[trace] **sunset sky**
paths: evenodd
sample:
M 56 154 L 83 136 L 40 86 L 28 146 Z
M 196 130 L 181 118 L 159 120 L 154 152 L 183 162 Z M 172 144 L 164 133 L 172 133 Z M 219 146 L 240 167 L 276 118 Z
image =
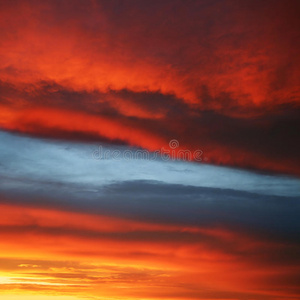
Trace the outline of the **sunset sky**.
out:
M 0 0 L 0 300 L 195 300 L 277 300 L 300 299 L 300 74 L 300 0 L 147 0 Z

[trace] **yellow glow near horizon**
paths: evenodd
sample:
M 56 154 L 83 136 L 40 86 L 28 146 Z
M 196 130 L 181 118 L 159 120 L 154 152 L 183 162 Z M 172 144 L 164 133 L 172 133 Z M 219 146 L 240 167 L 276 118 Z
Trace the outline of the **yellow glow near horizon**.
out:
M 43 295 L 39 294 L 35 295 L 31 293 L 25 294 L 13 294 L 9 293 L 11 294 L 0 294 L 1 298 L 5 300 L 59 300 L 78 300 L 85 299 L 80 297 L 75 296 L 71 296 L 55 295 Z

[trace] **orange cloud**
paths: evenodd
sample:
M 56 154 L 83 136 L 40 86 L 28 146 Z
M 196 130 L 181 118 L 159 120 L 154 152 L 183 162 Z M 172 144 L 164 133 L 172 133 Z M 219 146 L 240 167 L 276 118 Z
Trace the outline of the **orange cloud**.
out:
M 240 232 L 218 228 L 185 227 L 174 224 L 164 225 L 98 215 L 93 215 L 50 209 L 1 204 L 0 232 L 1 244 L 1 257 L 5 259 L 0 272 L 2 291 L 8 292 L 13 288 L 22 291 L 52 294 L 54 288 L 58 294 L 71 295 L 76 291 L 76 298 L 87 294 L 99 297 L 124 298 L 170 299 L 175 296 L 184 299 L 199 297 L 227 299 L 228 295 L 235 297 L 253 297 L 253 299 L 272 299 L 272 297 L 293 297 L 293 283 L 281 285 L 280 281 L 284 282 L 286 278 L 293 278 L 297 273 L 297 267 L 286 267 L 262 261 L 265 252 L 285 251 L 285 246 L 272 242 L 248 236 Z M 277 292 L 272 290 L 272 281 L 279 283 Z M 166 290 L 161 294 L 161 288 Z
M 42 134 L 44 130 L 51 129 L 55 130 L 56 129 L 71 132 L 80 132 L 93 134 L 111 139 L 115 139 L 125 141 L 132 145 L 141 146 L 150 150 L 155 150 L 165 143 L 164 139 L 140 128 L 136 128 L 133 123 L 129 121 L 121 122 L 117 118 L 116 120 L 107 118 L 103 116 L 95 116 L 74 111 L 65 111 L 61 109 L 38 108 L 21 110 L 13 110 L 3 106 L 1 112 L 2 119 L 1 124 L 3 128 L 11 130 L 17 130 L 23 132 L 39 133 L 40 129 Z

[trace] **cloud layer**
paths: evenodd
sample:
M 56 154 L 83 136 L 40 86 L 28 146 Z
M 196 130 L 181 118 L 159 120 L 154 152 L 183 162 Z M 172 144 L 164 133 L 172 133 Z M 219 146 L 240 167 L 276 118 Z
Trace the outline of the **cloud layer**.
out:
M 297 51 L 299 19 L 297 15 L 298 1 L 263 1 L 247 1 L 243 3 L 232 1 L 166 1 L 127 2 L 119 1 L 66 1 L 62 3 L 54 1 L 24 1 L 2 3 L 1 13 L 2 40 L 0 50 L 1 128 L 35 134 L 65 137 L 109 139 L 157 151 L 171 139 L 179 140 L 183 149 L 202 149 L 211 163 L 277 171 L 299 175 L 299 164 L 297 158 L 299 147 L 297 136 L 299 128 L 299 61 Z

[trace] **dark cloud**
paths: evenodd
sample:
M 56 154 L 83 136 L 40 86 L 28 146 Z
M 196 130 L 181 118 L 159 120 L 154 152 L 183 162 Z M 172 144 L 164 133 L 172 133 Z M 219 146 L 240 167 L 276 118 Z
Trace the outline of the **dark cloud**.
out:
M 3 194 L 2 200 L 5 204 L 5 194 L 10 200 L 20 204 L 27 203 L 49 207 L 53 206 L 58 208 L 77 211 L 85 211 L 89 213 L 104 214 L 143 221 L 166 224 L 179 224 L 183 226 L 220 227 L 246 231 L 250 235 L 257 235 L 270 239 L 274 239 L 283 243 L 298 243 L 300 228 L 298 222 L 299 208 L 298 197 L 287 197 L 271 196 L 239 191 L 168 184 L 156 182 L 133 181 L 108 185 L 101 188 L 96 192 L 76 192 L 76 187 L 60 185 L 58 191 L 56 186 L 42 186 L 37 189 L 21 189 L 19 196 L 17 191 Z

